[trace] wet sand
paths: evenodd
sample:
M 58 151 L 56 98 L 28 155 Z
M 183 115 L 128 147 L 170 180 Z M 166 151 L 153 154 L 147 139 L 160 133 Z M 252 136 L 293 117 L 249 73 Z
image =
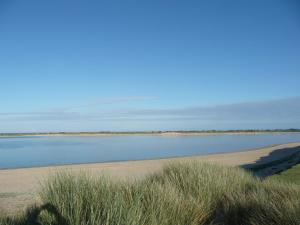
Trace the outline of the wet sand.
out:
M 47 167 L 27 168 L 0 170 L 0 212 L 9 213 L 24 209 L 28 205 L 33 203 L 38 200 L 37 193 L 41 183 L 49 174 L 59 170 L 65 170 L 77 172 L 84 170 L 89 172 L 93 175 L 107 174 L 114 179 L 133 179 L 161 170 L 163 166 L 170 162 L 196 160 L 226 165 L 235 166 L 254 164 L 266 163 L 286 157 L 298 151 L 300 147 L 300 142 L 292 143 L 273 146 L 252 150 L 240 152 L 225 153 L 197 156 L 150 160 L 132 161 L 119 162 L 84 164 L 59 166 Z M 277 154 L 272 153 L 277 152 Z

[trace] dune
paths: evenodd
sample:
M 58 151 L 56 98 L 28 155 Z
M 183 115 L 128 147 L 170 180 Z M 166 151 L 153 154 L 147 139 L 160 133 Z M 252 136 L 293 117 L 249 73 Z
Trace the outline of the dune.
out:
M 64 170 L 79 171 L 86 170 L 93 175 L 107 174 L 114 179 L 137 179 L 146 175 L 160 170 L 165 164 L 176 161 L 186 161 L 193 160 L 204 161 L 218 164 L 234 166 L 244 166 L 249 168 L 266 164 L 283 159 L 287 157 L 292 156 L 296 153 L 300 153 L 300 142 L 266 147 L 247 151 L 226 153 L 174 158 L 150 160 L 116 162 L 85 164 L 56 166 L 30 168 L 10 169 L 0 170 L 0 212 L 11 213 L 22 209 L 38 200 L 37 194 L 41 182 L 50 174 L 58 170 Z M 276 170 L 268 170 L 269 175 L 276 172 Z M 285 163 L 284 166 L 290 166 Z

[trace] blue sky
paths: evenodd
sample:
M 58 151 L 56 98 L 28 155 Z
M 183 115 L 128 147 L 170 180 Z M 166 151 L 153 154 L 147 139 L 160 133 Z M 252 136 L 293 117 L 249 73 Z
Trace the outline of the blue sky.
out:
M 183 130 L 200 129 L 300 128 L 300 2 L 295 0 L 177 1 L 85 1 L 75 0 L 29 1 L 0 0 L 0 132 L 72 131 L 131 130 Z

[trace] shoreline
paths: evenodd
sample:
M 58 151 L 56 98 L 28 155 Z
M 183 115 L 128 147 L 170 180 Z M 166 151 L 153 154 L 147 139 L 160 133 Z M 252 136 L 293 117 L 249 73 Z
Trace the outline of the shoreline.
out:
M 37 133 L 39 134 L 32 133 L 24 134 L 26 133 L 18 134 L 0 134 L 0 138 L 4 138 L 33 137 L 104 137 L 125 136 L 180 136 L 202 136 L 225 135 L 254 135 L 277 134 L 300 134 L 300 131 L 218 131 L 214 132 L 214 131 L 210 132 L 202 131 L 204 132 L 198 131 L 200 132 L 178 132 L 174 131 L 170 132 L 166 132 L 123 132 L 109 133 L 111 132 L 105 133 L 83 133 Z
M 218 158 L 218 156 L 239 154 L 265 150 L 272 149 L 276 150 L 280 148 L 289 148 L 300 147 L 300 142 L 286 142 L 288 143 L 274 144 L 268 145 L 260 147 L 247 149 L 243 150 L 235 150 L 222 152 L 222 151 L 215 153 L 209 153 L 193 155 L 177 156 L 166 157 L 158 158 L 143 159 L 129 160 L 116 160 L 97 162 L 76 163 L 62 164 L 39 166 L 18 167 L 10 168 L 0 168 L 0 176 L 2 171 L 24 170 L 39 169 L 60 169 L 76 167 L 88 167 L 91 165 L 98 165 L 100 166 L 106 164 L 123 164 L 138 162 L 172 161 L 178 161 L 182 160 L 189 159 L 209 158 L 214 157 Z M 1 189 L 0 192 L 1 194 Z
M 255 164 L 257 166 L 283 159 L 296 153 L 300 153 L 300 142 L 274 145 L 261 148 L 242 151 L 231 152 L 182 157 L 146 160 L 110 162 L 53 166 L 44 167 L 20 168 L 0 170 L 0 212 L 5 212 L 9 213 L 24 209 L 29 205 L 38 201 L 38 192 L 41 184 L 51 173 L 64 170 L 66 171 L 79 172 L 86 171 L 94 176 L 107 175 L 116 180 L 126 180 L 138 179 L 152 173 L 160 171 L 163 167 L 169 163 L 175 162 L 196 161 L 232 166 L 243 166 Z
M 109 164 L 114 163 L 124 163 L 139 162 L 148 161 L 169 160 L 167 161 L 179 160 L 189 158 L 196 158 L 210 156 L 217 156 L 226 154 L 237 153 L 250 152 L 258 150 L 260 150 L 268 148 L 276 148 L 280 146 L 291 145 L 295 145 L 300 147 L 300 142 L 286 142 L 288 143 L 274 144 L 268 145 L 260 147 L 247 149 L 243 150 L 239 149 L 239 150 L 226 151 L 222 151 L 218 152 L 201 154 L 191 155 L 176 156 L 166 157 L 156 158 L 129 160 L 116 160 L 92 162 L 80 163 L 58 164 L 39 166 L 18 167 L 8 168 L 0 168 L 0 172 L 3 171 L 9 171 L 22 169 L 26 170 L 27 169 L 37 169 L 41 168 L 57 169 L 67 167 L 75 167 L 79 166 L 82 167 L 90 165 L 99 165 L 109 163 Z M 1 194 L 1 189 L 0 192 Z

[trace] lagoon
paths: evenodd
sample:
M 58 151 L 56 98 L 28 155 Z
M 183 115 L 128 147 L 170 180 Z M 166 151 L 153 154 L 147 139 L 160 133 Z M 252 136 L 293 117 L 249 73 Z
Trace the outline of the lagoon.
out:
M 185 135 L 171 136 L 149 135 L 100 136 L 36 136 L 0 138 L 0 169 L 47 166 L 54 165 L 74 164 L 117 161 L 152 159 L 187 156 L 239 151 L 244 151 L 267 146 L 292 142 L 300 142 L 300 133 L 281 133 L 279 134 L 250 134 L 230 135 L 226 134 L 218 135 Z

